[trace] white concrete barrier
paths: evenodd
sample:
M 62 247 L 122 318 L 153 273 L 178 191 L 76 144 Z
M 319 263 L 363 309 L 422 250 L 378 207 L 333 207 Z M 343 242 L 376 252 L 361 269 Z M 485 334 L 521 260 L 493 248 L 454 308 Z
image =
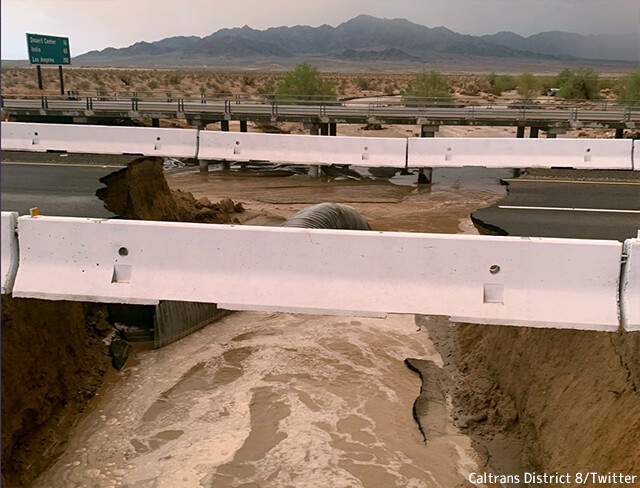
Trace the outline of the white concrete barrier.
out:
M 633 145 L 633 169 L 636 171 L 640 171 L 640 140 L 634 140 Z
M 120 154 L 141 154 L 147 156 L 185 157 L 197 157 L 197 130 L 185 129 L 165 129 L 155 128 L 57 124 L 46 124 L 1 122 L 1 142 L 2 150 L 32 151 L 40 152 L 53 151 L 65 151 L 73 153 Z
M 18 265 L 18 240 L 15 232 L 17 223 L 18 213 L 14 212 L 1 212 L 0 235 L 1 243 L 1 294 L 6 294 L 11 293 L 12 288 Z
M 578 169 L 632 169 L 632 141 L 611 139 L 528 139 L 506 138 L 411 138 L 408 143 L 408 167 L 446 167 L 479 166 L 491 168 L 533 168 L 568 167 Z
M 212 159 L 236 161 L 246 161 L 251 160 L 308 164 L 347 164 L 368 167 L 393 167 L 404 168 L 406 163 L 406 138 L 377 138 L 330 136 L 290 135 L 221 132 L 215 131 L 200 131 L 199 159 Z
M 100 220 L 54 217 L 20 217 L 18 223 L 20 263 L 13 291 L 15 297 L 151 304 L 166 300 L 218 303 L 221 307 L 292 312 L 358 314 L 409 313 L 446 315 L 463 322 L 614 331 L 619 327 L 618 298 L 622 243 L 609 241 L 346 231 L 112 220 Z
M 629 331 L 640 331 L 640 230 L 637 239 L 627 239 L 624 244 L 624 251 L 626 255 L 626 261 L 623 266 L 621 281 L 620 298 L 621 320 L 624 328 Z

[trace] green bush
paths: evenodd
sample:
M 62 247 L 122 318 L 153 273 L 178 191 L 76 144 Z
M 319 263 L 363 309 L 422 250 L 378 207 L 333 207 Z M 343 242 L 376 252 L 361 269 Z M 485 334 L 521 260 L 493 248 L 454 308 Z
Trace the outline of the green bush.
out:
M 640 67 L 636 72 L 630 75 L 625 79 L 624 84 L 620 93 L 618 97 L 617 96 L 617 101 L 623 103 L 636 102 L 636 105 L 640 105 Z
M 321 78 L 316 67 L 309 65 L 305 62 L 296 65 L 293 71 L 287 73 L 282 81 L 278 83 L 275 91 L 276 99 L 283 100 L 301 100 L 326 101 L 336 101 L 336 93 L 334 84 Z
M 517 84 L 517 91 L 520 96 L 523 100 L 529 101 L 535 98 L 539 94 L 540 88 L 540 84 L 538 79 L 532 74 L 528 72 L 524 72 L 518 77 Z
M 408 89 L 403 93 L 402 100 L 405 105 L 410 106 L 416 106 L 425 105 L 434 102 L 426 102 L 419 99 L 428 98 L 439 98 L 438 102 L 450 102 L 453 90 L 444 76 L 438 72 L 432 71 L 428 73 L 424 71 L 416 75 L 414 79 L 410 82 Z
M 489 85 L 489 93 L 498 96 L 502 94 L 503 92 L 513 90 L 517 88 L 517 84 L 514 76 L 504 75 L 499 76 L 492 72 L 487 78 Z
M 353 80 L 354 85 L 358 88 L 362 90 L 366 90 L 370 89 L 370 85 L 368 80 L 365 78 L 361 76 L 356 76 Z
M 568 70 L 565 70 L 560 74 L 565 76 L 562 78 L 563 82 L 557 95 L 558 97 L 568 99 L 581 99 L 585 100 L 600 99 L 598 74 L 590 68 L 581 68 L 572 73 Z

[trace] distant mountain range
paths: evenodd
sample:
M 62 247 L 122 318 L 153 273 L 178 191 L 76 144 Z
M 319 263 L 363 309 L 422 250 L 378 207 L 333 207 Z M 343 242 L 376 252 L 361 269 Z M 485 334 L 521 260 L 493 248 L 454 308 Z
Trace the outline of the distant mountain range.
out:
M 316 28 L 307 26 L 279 27 L 259 31 L 246 26 L 240 28 L 222 29 L 206 37 L 186 36 L 166 38 L 156 42 L 139 42 L 125 48 L 109 48 L 99 51 L 92 51 L 74 58 L 74 65 L 104 65 L 169 64 L 192 65 L 255 59 L 274 61 L 302 58 L 317 58 L 365 62 L 384 61 L 407 63 L 440 60 L 450 57 L 499 58 L 573 60 L 578 59 L 640 62 L 640 35 L 584 35 L 562 32 L 547 32 L 525 37 L 509 32 L 480 36 L 463 35 L 442 27 L 430 28 L 402 19 L 382 19 L 366 15 L 361 15 L 334 27 L 325 24 Z

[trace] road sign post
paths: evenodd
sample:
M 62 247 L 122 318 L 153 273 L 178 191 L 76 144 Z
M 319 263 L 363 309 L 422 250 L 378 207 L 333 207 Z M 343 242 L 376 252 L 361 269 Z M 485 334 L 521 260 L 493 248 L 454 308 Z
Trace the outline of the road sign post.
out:
M 41 65 L 59 65 L 60 87 L 61 94 L 64 94 L 64 82 L 63 78 L 62 65 L 70 65 L 70 52 L 69 39 L 65 37 L 48 36 L 44 35 L 27 33 L 27 45 L 30 64 L 36 65 L 38 80 L 38 86 L 41 91 L 43 89 L 41 69 Z

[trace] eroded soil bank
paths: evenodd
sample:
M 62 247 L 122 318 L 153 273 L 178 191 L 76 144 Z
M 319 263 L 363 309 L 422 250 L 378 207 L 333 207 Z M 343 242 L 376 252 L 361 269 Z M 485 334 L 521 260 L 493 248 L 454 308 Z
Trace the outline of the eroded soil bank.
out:
M 109 365 L 107 337 L 112 329 L 106 320 L 106 306 L 74 302 L 16 299 L 2 295 L 2 338 L 1 345 L 2 369 L 2 486 L 26 486 L 65 449 L 68 431 L 88 400 L 96 393 L 102 382 L 102 378 Z
M 471 435 L 479 452 L 484 452 L 488 466 L 493 471 L 509 473 L 509 466 L 501 466 L 499 457 L 501 445 L 513 450 L 521 446 L 523 466 L 541 473 L 611 472 L 637 475 L 640 464 L 640 333 L 604 333 L 583 331 L 468 325 L 462 324 L 452 328 L 434 319 L 422 318 L 437 349 L 450 359 L 444 368 L 456 382 L 452 389 L 458 425 L 464 433 Z M 604 486 L 590 481 L 583 486 Z

